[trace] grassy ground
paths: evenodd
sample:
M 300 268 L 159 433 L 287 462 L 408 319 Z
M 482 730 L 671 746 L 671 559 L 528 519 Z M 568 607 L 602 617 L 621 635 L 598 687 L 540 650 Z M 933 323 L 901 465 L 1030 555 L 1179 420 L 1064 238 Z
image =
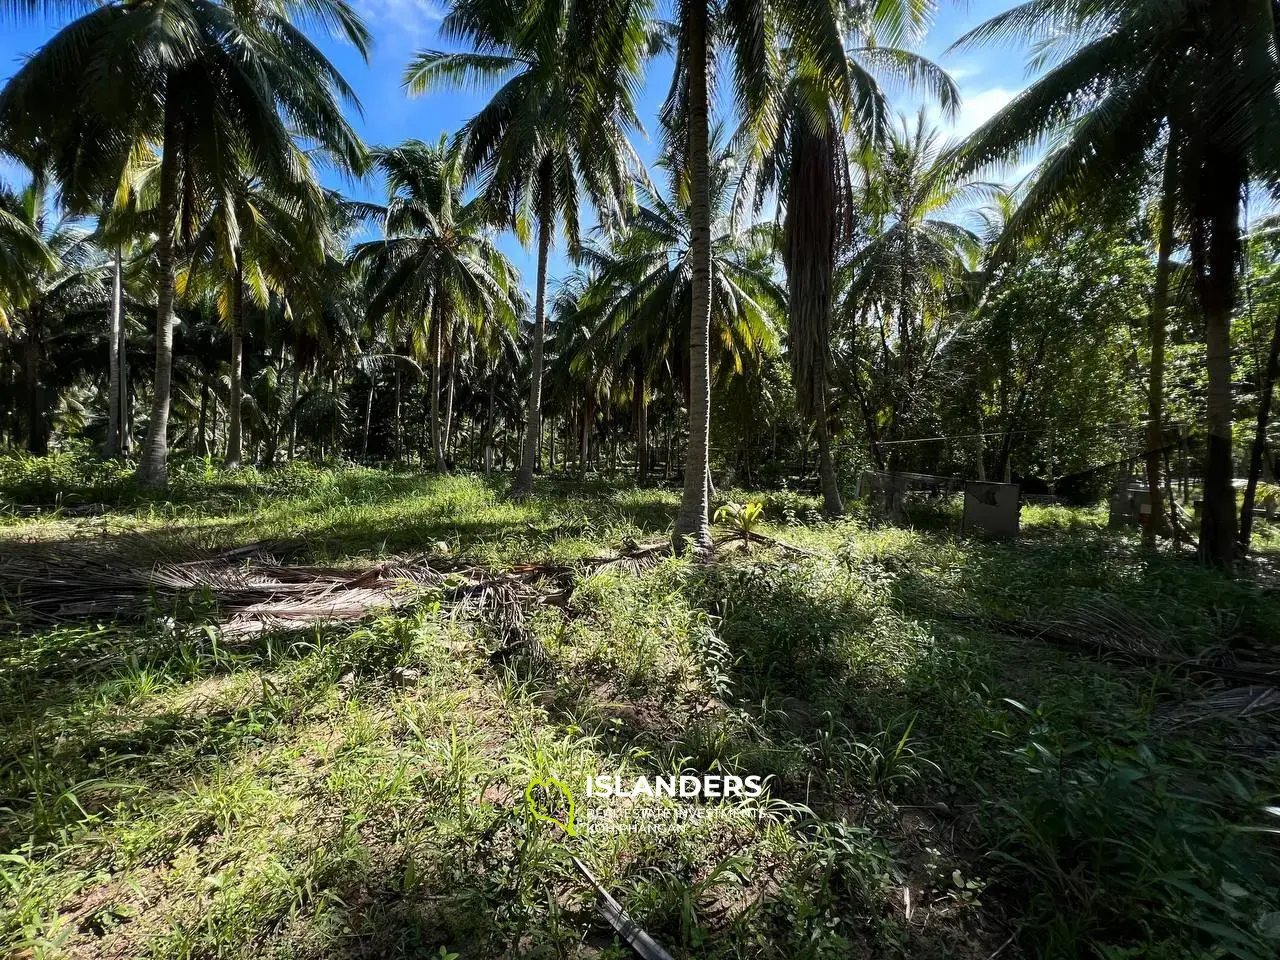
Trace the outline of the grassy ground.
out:
M 1135 632 L 1166 661 L 1197 656 L 1275 662 L 1280 645 L 1280 590 L 1257 572 L 1234 580 L 1102 529 L 1097 513 L 1028 508 L 1022 540 L 1004 545 L 853 520 L 822 524 L 806 497 L 764 494 L 766 531 L 815 555 L 758 547 L 701 567 L 667 558 L 639 576 L 615 570 L 582 580 L 566 607 L 538 606 L 527 621 L 551 662 L 493 661 L 501 636 L 432 593 L 407 610 L 359 625 L 226 640 L 206 604 L 156 605 L 135 623 L 72 621 L 40 632 L 0 625 L 0 956 L 105 957 L 628 957 L 601 919 L 574 855 L 674 957 L 1273 957 L 1280 946 L 1277 725 L 1266 716 L 1237 719 L 1175 663 L 1145 664 L 1032 642 L 1008 624 L 1092 615 L 1101 631 Z M 480 479 L 305 468 L 229 476 L 185 466 L 163 501 L 134 491 L 123 470 L 55 459 L 0 468 L 0 546 L 22 539 L 145 543 L 175 552 L 267 540 L 289 561 L 347 560 L 443 551 L 494 565 L 577 560 L 667 532 L 676 503 L 673 492 L 546 483 L 537 499 L 517 507 Z M 771 776 L 765 799 L 717 804 L 584 796 L 589 774 L 658 775 L 687 771 Z M 525 788 L 553 775 L 575 792 L 577 836 L 530 815 Z

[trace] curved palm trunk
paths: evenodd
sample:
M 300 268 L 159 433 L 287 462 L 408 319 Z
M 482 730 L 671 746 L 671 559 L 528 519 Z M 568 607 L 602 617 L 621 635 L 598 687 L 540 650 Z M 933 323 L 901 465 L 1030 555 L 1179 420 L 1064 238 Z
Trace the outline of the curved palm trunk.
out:
M 104 451 L 105 457 L 114 458 L 121 453 L 122 411 L 121 397 L 122 379 L 120 374 L 122 327 L 122 262 L 121 251 L 117 246 L 113 259 L 113 277 L 112 300 L 110 315 L 109 344 L 108 427 Z
M 1167 311 L 1174 234 L 1173 227 L 1176 166 L 1176 131 L 1171 129 L 1166 155 L 1161 200 L 1161 225 L 1156 273 L 1149 320 L 1149 331 L 1151 355 L 1148 396 L 1148 421 L 1146 467 L 1151 514 L 1143 533 L 1144 543 L 1154 545 L 1156 536 L 1167 528 L 1161 482 L 1161 449 L 1164 445 L 1164 429 L 1162 413 Z
M 166 103 L 165 131 L 160 172 L 160 191 L 158 204 L 159 234 L 157 243 L 158 281 L 155 362 L 152 405 L 147 434 L 137 475 L 144 486 L 163 487 L 167 480 L 167 427 L 169 418 L 173 355 L 174 302 L 174 238 L 180 169 L 179 144 L 180 123 L 176 104 Z
M 1273 333 L 1259 401 L 1254 440 L 1252 445 L 1247 483 L 1241 507 L 1240 530 L 1239 538 L 1241 549 L 1247 553 L 1250 547 L 1253 522 L 1253 510 L 1262 469 L 1275 382 L 1280 376 L 1280 311 L 1277 311 Z
M 708 12 L 706 0 L 689 0 L 685 7 L 688 42 L 688 159 L 691 200 L 690 209 L 691 303 L 689 432 L 683 494 L 672 536 L 673 547 L 678 551 L 688 549 L 701 556 L 711 555 L 713 545 L 708 517 L 710 402 L 709 330 L 710 316 L 710 283 L 712 252 L 709 164 L 709 103 L 707 82 L 708 50 Z
M 532 494 L 533 476 L 538 455 L 538 444 L 542 428 L 541 413 L 541 401 L 544 355 L 546 274 L 549 249 L 553 227 L 550 211 L 544 208 L 539 218 L 539 229 L 534 328 L 532 332 L 532 363 L 527 422 L 520 467 L 511 492 L 513 499 L 524 499 Z M 543 196 L 548 196 L 544 187 Z
M 225 465 L 230 468 L 239 467 L 242 457 L 243 330 L 243 269 L 237 252 L 237 262 L 234 279 L 232 314 L 230 377 L 228 420 L 228 446 Z

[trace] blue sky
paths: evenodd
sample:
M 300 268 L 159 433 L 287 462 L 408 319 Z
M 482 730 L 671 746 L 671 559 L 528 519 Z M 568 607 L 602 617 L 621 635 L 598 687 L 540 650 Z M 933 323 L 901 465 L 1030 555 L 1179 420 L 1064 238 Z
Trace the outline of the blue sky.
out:
M 442 131 L 455 132 L 484 101 L 484 94 L 466 91 L 438 93 L 415 99 L 406 98 L 399 81 L 404 67 L 416 50 L 441 46 L 435 34 L 443 6 L 430 0 L 353 0 L 374 34 L 374 47 L 368 65 L 348 46 L 322 39 L 323 46 L 358 93 L 364 114 L 353 122 L 369 144 L 389 144 L 413 137 L 434 141 Z M 941 58 L 963 91 L 964 104 L 949 133 L 954 136 L 966 134 L 1003 106 L 1027 83 L 1022 50 L 990 47 Z M 936 59 L 966 29 L 1011 6 L 1014 0 L 941 0 L 935 24 L 920 50 Z M 6 80 L 20 67 L 22 58 L 38 49 L 64 21 L 16 22 L 0 20 L 0 79 Z M 670 60 L 657 60 L 651 65 L 639 110 L 651 138 L 636 145 L 647 162 L 656 154 L 657 114 L 670 82 Z M 508 236 L 502 243 L 530 284 L 533 278 L 533 258 Z M 373 183 L 354 186 L 335 182 L 343 191 L 370 199 L 381 199 L 382 185 Z M 564 258 L 556 255 L 551 266 L 553 279 L 568 271 Z M 0 175 L 13 183 L 21 173 L 11 167 L 0 170 Z M 904 97 L 903 110 L 915 109 Z

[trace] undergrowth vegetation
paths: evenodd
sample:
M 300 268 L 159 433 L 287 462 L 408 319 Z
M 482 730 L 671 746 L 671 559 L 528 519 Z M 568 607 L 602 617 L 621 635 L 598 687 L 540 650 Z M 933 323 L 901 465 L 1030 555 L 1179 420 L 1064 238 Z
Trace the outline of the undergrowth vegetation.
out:
M 730 491 L 723 500 L 761 506 L 750 527 L 801 549 L 748 540 L 707 566 L 667 557 L 638 575 L 619 569 L 584 578 L 563 606 L 538 605 L 526 622 L 547 658 L 504 660 L 502 635 L 451 605 L 447 590 L 425 591 L 409 609 L 355 624 L 229 638 L 201 596 L 118 623 L 68 618 L 38 630 L 0 626 L 0 954 L 48 957 L 625 957 L 571 858 L 578 857 L 648 932 L 678 958 L 990 957 L 1273 957 L 1280 946 L 1277 727 L 1272 713 L 1225 708 L 1224 690 L 1180 663 L 1275 662 L 1280 643 L 1280 593 L 1263 572 L 1232 580 L 1170 553 L 1151 553 L 1089 512 L 1028 507 L 1018 543 L 959 539 L 946 529 L 885 527 L 864 516 L 837 523 L 810 522 L 806 497 Z M 4 463 L 5 539 L 150 538 L 170 551 L 268 541 L 296 562 L 447 552 L 497 564 L 577 561 L 668 530 L 676 495 L 662 490 L 544 485 L 532 501 L 514 506 L 480 479 L 302 467 L 262 475 L 182 466 L 163 501 L 139 492 L 112 470 L 58 459 Z M 763 797 L 706 802 L 585 796 L 589 775 L 664 776 L 693 772 L 770 777 Z M 1110 653 L 1048 645 L 1013 625 L 1078 620 L 1085 611 L 1119 638 Z M 525 790 L 551 776 L 574 791 L 576 835 L 532 815 Z M 65 507 L 95 503 L 104 511 L 71 516 Z

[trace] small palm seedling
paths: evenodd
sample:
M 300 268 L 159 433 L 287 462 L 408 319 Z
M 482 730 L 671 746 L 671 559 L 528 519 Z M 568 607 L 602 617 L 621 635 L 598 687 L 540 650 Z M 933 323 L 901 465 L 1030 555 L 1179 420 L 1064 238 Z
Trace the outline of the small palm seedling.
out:
M 736 535 L 740 536 L 745 540 L 749 541 L 756 530 L 763 512 L 763 505 L 757 501 L 744 504 L 732 502 L 722 506 L 716 511 L 714 519 L 716 523 L 732 527 Z

